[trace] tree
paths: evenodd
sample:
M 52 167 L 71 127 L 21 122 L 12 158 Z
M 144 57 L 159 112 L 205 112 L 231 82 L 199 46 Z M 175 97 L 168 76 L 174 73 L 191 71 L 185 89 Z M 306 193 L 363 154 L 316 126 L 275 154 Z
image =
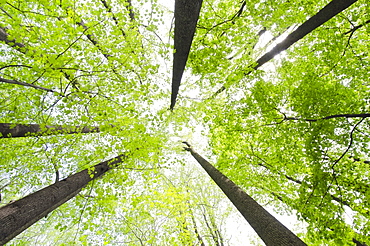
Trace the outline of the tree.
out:
M 100 132 L 100 127 L 92 127 L 70 126 L 61 126 L 51 125 L 41 126 L 37 124 L 20 124 L 0 123 L 0 133 L 2 138 L 20 137 L 33 136 L 42 136 L 60 134 L 90 133 Z
M 114 2 L 108 1 L 91 1 L 85 4 L 68 1 L 45 2 L 33 1 L 23 2 L 9 1 L 1 5 L 1 35 L 0 94 L 1 108 L 0 121 L 4 123 L 13 123 L 19 126 L 99 126 L 100 132 L 95 134 L 59 134 L 40 137 L 7 138 L 0 139 L 1 151 L 0 177 L 1 199 L 2 205 L 18 199 L 88 167 L 94 162 L 125 152 L 133 153 L 132 160 L 128 160 L 126 168 L 147 169 L 155 169 L 160 168 L 157 161 L 161 151 L 161 133 L 156 134 L 157 128 L 152 122 L 157 118 L 155 112 L 159 107 L 151 112 L 152 102 L 165 96 L 158 90 L 157 77 L 158 65 L 153 56 L 153 47 L 159 43 L 155 35 L 158 23 L 149 17 L 157 16 L 160 11 L 157 4 L 153 2 L 150 13 L 138 12 L 125 1 Z M 129 186 L 137 179 L 150 180 L 156 175 L 138 172 L 130 175 L 120 169 L 113 173 L 95 181 L 85 189 L 75 198 L 54 211 L 46 218 L 41 219 L 36 225 L 12 240 L 14 244 L 35 240 L 32 236 L 33 231 L 42 231 L 56 242 L 76 242 L 85 240 L 97 244 L 102 244 L 105 238 L 93 237 L 84 238 L 89 230 L 81 232 L 79 225 L 86 226 L 97 234 L 102 230 L 94 219 L 95 216 L 114 214 L 115 206 L 125 193 L 122 187 Z M 84 224 L 75 214 L 83 214 L 90 222 Z M 61 236 L 66 231 L 64 240 L 55 235 Z M 126 191 L 135 194 L 130 187 Z M 48 223 L 48 230 L 43 224 Z M 104 203 L 104 210 L 100 209 Z M 91 215 L 88 211 L 95 211 Z
M 367 83 L 363 75 L 368 73 L 368 59 L 364 57 L 365 44 L 363 40 L 367 32 L 365 27 L 370 15 L 366 14 L 366 4 L 358 2 L 349 9 L 344 11 L 319 27 L 276 59 L 247 77 L 241 75 L 244 71 L 232 68 L 245 68 L 260 56 L 257 48 L 251 49 L 253 36 L 240 38 L 248 41 L 249 48 L 241 46 L 238 34 L 251 24 L 246 16 L 250 13 L 255 18 L 259 18 L 259 8 L 254 16 L 248 8 L 244 8 L 240 17 L 216 26 L 209 16 L 199 20 L 199 24 L 203 27 L 200 40 L 195 39 L 194 45 L 202 42 L 204 48 L 194 47 L 189 65 L 194 73 L 202 77 L 198 81 L 199 87 L 219 86 L 214 81 L 226 81 L 230 85 L 226 93 L 216 99 L 202 100 L 197 109 L 218 113 L 201 117 L 210 128 L 210 145 L 214 154 L 218 157 L 216 167 L 258 199 L 274 204 L 277 210 L 287 212 L 296 211 L 299 218 L 306 221 L 309 225 L 306 237 L 302 238 L 309 244 L 351 244 L 354 237 L 357 241 L 368 243 L 368 209 L 369 199 L 360 187 L 369 187 L 365 162 L 368 158 L 366 147 L 368 132 L 368 112 L 366 91 Z M 299 26 L 299 20 L 312 16 L 307 13 L 297 14 L 292 6 L 279 5 L 296 13 L 296 21 L 288 11 L 268 11 L 269 5 L 260 5 L 265 12 L 266 21 L 259 19 L 257 28 L 265 27 L 272 36 L 276 36 L 290 26 Z M 223 6 L 212 6 L 219 17 L 223 10 L 227 7 Z M 212 36 L 220 36 L 216 50 L 212 45 Z M 211 73 L 206 74 L 198 64 L 201 59 L 203 66 L 210 68 Z M 228 49 L 223 41 L 223 37 L 228 34 L 229 46 L 237 48 Z M 285 19 L 280 22 L 278 27 L 269 27 L 279 18 Z M 314 7 L 304 4 L 303 9 L 313 11 Z M 212 56 L 202 56 L 206 49 Z M 348 224 L 349 216 L 355 224 Z M 210 95 L 203 89 L 204 95 Z M 356 162 L 353 158 L 361 160 Z
M 202 3 L 202 0 L 193 0 L 189 1 L 177 0 L 175 2 L 175 14 L 174 12 L 175 22 L 174 47 L 175 51 L 173 59 L 172 91 L 171 98 L 171 102 L 170 109 L 173 110 L 175 104 L 181 81 L 182 75 L 184 71 L 190 50 L 191 45 L 195 31 Z
M 327 5 L 329 1 L 265 1 L 255 0 L 236 2 L 230 0 L 203 2 L 186 64 L 187 76 L 183 76 L 175 110 L 169 112 L 167 103 L 171 95 L 171 83 L 173 48 L 171 39 L 172 31 L 173 3 L 167 7 L 154 0 L 24 1 L 9 0 L 0 4 L 0 122 L 24 125 L 57 126 L 99 126 L 100 132 L 92 134 L 59 134 L 47 136 L 0 138 L 0 178 L 1 206 L 17 200 L 119 153 L 133 153 L 122 168 L 118 168 L 91 182 L 74 198 L 63 204 L 10 241 L 9 245 L 35 244 L 138 245 L 144 244 L 179 245 L 184 243 L 212 245 L 233 244 L 226 223 L 231 210 L 214 190 L 212 185 L 193 165 L 184 165 L 182 147 L 177 141 L 185 138 L 205 145 L 204 150 L 218 169 L 258 202 L 273 208 L 275 213 L 296 215 L 297 219 L 307 224 L 306 232 L 299 235 L 309 245 L 341 245 L 368 244 L 369 232 L 368 160 L 369 113 L 368 78 L 370 66 L 368 56 L 369 1 L 358 1 L 323 24 L 256 70 L 251 69 L 258 59 Z M 223 85 L 228 89 L 211 99 L 215 91 Z
M 184 142 L 187 146 L 185 150 L 189 151 L 192 155 L 231 201 L 257 233 L 261 239 L 265 242 L 266 245 L 307 245 L 302 241 L 288 229 L 270 214 L 252 198 L 248 194 L 243 191 L 233 182 L 220 172 L 207 161 L 194 151 L 188 143 Z
M 272 59 L 277 55 L 283 51 L 287 49 L 292 45 L 323 24 L 329 20 L 333 17 L 347 8 L 358 0 L 333 0 L 322 9 L 316 14 L 306 21 L 295 30 L 286 37 L 283 41 L 279 43 L 269 51 L 267 52 L 257 60 L 255 65 L 250 66 L 251 70 L 245 73 L 245 75 L 249 75 L 252 71 L 257 69 Z M 213 96 L 213 97 L 227 88 L 223 85 Z
M 119 155 L 119 156 L 98 164 L 88 169 L 83 170 L 51 185 L 29 195 L 21 199 L 0 208 L 0 220 L 1 224 L 0 229 L 0 244 L 3 245 L 43 217 L 47 216 L 52 211 L 78 194 L 90 181 L 99 177 L 109 170 L 118 166 L 128 156 L 124 155 Z

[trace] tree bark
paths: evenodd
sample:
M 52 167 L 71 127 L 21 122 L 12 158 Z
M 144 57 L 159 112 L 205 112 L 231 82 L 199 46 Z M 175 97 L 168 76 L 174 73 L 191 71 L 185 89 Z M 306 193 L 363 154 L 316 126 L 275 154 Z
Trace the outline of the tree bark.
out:
M 193 150 L 187 142 L 183 142 L 189 147 L 185 147 L 185 150 L 189 151 L 192 155 L 221 189 L 239 211 L 252 227 L 267 246 L 285 246 L 289 245 L 294 246 L 307 245 L 268 212 L 251 197 L 233 182 L 229 179 Z
M 305 22 L 294 31 L 285 38 L 282 42 L 278 44 L 270 51 L 266 53 L 261 57 L 257 60 L 257 64 L 254 68 L 255 70 L 270 60 L 275 56 L 288 48 L 293 44 L 329 20 L 333 17 L 347 8 L 358 0 L 333 0 L 317 13 Z
M 91 168 L 81 171 L 53 184 L 27 196 L 19 200 L 4 206 L 0 208 L 0 246 L 6 243 L 46 215 L 79 193 L 90 181 L 99 177 L 123 161 L 128 156 L 124 155 L 119 155 L 119 156 L 100 163 Z
M 188 57 L 190 50 L 191 45 L 195 31 L 197 22 L 199 17 L 200 10 L 203 0 L 175 0 L 175 19 L 174 42 L 174 47 L 175 51 L 173 59 L 172 87 L 170 110 L 171 109 L 172 111 L 175 105 L 182 77 Z
M 101 132 L 99 127 L 75 126 L 68 126 L 52 125 L 48 125 L 42 126 L 38 124 L 20 124 L 4 123 L 0 123 L 0 138 L 28 137 L 31 136 L 46 136 L 62 134 L 90 133 Z
M 347 8 L 358 0 L 333 0 L 322 9 L 316 14 L 306 21 L 290 34 L 281 42 L 274 47 L 273 49 L 266 53 L 256 61 L 257 64 L 250 69 L 245 75 L 249 75 L 252 71 L 257 69 L 272 59 L 277 55 L 288 48 L 318 27 L 325 23 L 333 17 Z M 210 97 L 213 98 L 227 88 L 223 86 Z

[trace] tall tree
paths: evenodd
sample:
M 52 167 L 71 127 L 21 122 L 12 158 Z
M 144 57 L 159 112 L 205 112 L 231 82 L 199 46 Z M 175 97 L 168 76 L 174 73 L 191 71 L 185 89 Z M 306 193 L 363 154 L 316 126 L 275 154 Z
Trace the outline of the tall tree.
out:
M 198 173 L 198 168 L 184 164 L 177 140 L 194 137 L 208 144 L 217 160 L 214 166 L 257 200 L 271 204 L 277 213 L 295 215 L 308 226 L 300 236 L 309 245 L 349 245 L 353 238 L 368 245 L 370 234 L 368 161 L 370 157 L 368 149 L 369 123 L 368 115 L 369 87 L 368 31 L 370 14 L 368 1 L 358 1 L 323 24 L 255 71 L 251 67 L 275 44 L 319 12 L 330 0 L 269 1 L 253 0 L 237 2 L 230 0 L 203 2 L 186 65 L 189 72 L 195 74 L 181 91 L 187 105 L 171 113 L 166 106 L 171 94 L 171 66 L 173 54 L 172 32 L 173 3 L 166 7 L 168 1 L 123 0 L 53 1 L 24 1 L 8 0 L 0 5 L 0 122 L 57 126 L 100 126 L 100 134 L 62 134 L 39 137 L 0 138 L 0 180 L 1 204 L 5 205 L 51 184 L 72 174 L 106 158 L 126 151 L 135 154 L 125 162 L 125 169 L 116 169 L 93 181 L 75 197 L 10 241 L 9 245 L 35 244 L 140 245 L 153 244 L 174 245 L 183 243 L 212 245 L 219 244 L 237 244 L 224 222 L 231 211 L 212 189 L 213 182 L 205 183 Z M 213 100 L 201 100 L 212 96 L 223 84 L 226 91 Z M 189 171 L 179 174 L 179 164 Z M 170 178 L 175 186 L 168 185 L 164 175 Z M 251 69 L 255 72 L 245 76 Z
M 367 12 L 368 4 L 358 1 L 350 7 L 323 24 L 288 49 L 267 66 L 262 67 L 251 76 L 245 76 L 245 68 L 267 53 L 262 43 L 265 38 L 276 36 L 291 27 L 299 26 L 319 11 L 318 7 L 328 3 L 315 2 L 317 8 L 306 1 L 285 4 L 276 2 L 266 4 L 256 1 L 242 8 L 229 2 L 213 5 L 211 10 L 205 5 L 202 10 L 205 16 L 199 20 L 199 33 L 196 37 L 188 65 L 197 76 L 197 84 L 203 98 L 209 98 L 209 89 L 202 88 L 218 87 L 226 83 L 228 90 L 215 100 L 204 100 L 192 97 L 191 104 L 200 111 L 213 113 L 200 115 L 209 128 L 210 144 L 213 152 L 218 158 L 216 167 L 239 185 L 245 187 L 251 196 L 273 203 L 278 211 L 297 211 L 298 219 L 308 223 L 307 234 L 301 238 L 309 244 L 349 244 L 353 238 L 368 244 L 369 232 L 368 214 L 369 200 L 364 190 L 358 187 L 369 187 L 367 165 L 363 161 L 370 157 L 367 149 L 368 123 L 367 89 L 369 85 L 364 75 L 369 73 L 369 60 L 364 52 L 367 48 L 364 40 L 367 35 L 366 24 L 370 17 Z M 265 26 L 267 30 L 254 49 L 250 48 L 259 36 L 250 34 L 257 33 Z M 299 184 L 292 180 L 288 181 L 284 175 L 303 182 Z M 211 11 L 218 17 L 211 20 Z M 269 171 L 261 165 L 269 166 Z M 354 162 L 353 157 L 361 161 Z M 343 203 L 348 203 L 352 209 Z
M 1 59 L 0 66 L 0 86 L 1 122 L 14 122 L 24 125 L 35 126 L 39 125 L 56 126 L 99 126 L 101 134 L 65 134 L 49 135 L 44 138 L 0 138 L 1 152 L 0 176 L 1 206 L 44 187 L 54 181 L 55 174 L 62 179 L 68 177 L 72 173 L 90 166 L 92 162 L 127 151 L 136 153 L 128 165 L 133 168 L 158 168 L 158 160 L 161 150 L 157 125 L 151 123 L 156 117 L 155 112 L 161 108 L 156 105 L 152 111 L 153 101 L 166 96 L 153 81 L 157 81 L 158 64 L 152 54 L 158 42 L 156 35 L 159 18 L 155 18 L 161 13 L 157 3 L 152 2 L 150 14 L 140 11 L 134 13 L 129 1 L 93 1 L 84 2 L 62 1 L 50 2 L 30 1 L 26 2 L 10 1 L 0 4 L 1 19 L 0 40 Z M 114 214 L 114 205 L 124 203 L 119 201 L 127 191 L 121 188 L 138 180 L 145 181 L 154 179 L 155 175 L 138 172 L 129 176 L 123 170 L 118 171 L 94 182 L 103 184 L 92 189 L 91 194 L 85 191 L 53 213 L 54 219 L 44 218 L 36 225 L 36 229 L 29 228 L 19 237 L 13 238 L 13 244 L 22 244 L 22 241 L 37 240 L 29 237 L 34 230 L 39 230 L 50 236 L 47 240 L 62 243 L 64 239 L 55 237 L 62 231 L 71 236 L 64 240 L 72 244 L 85 239 L 90 244 L 102 244 L 105 238 L 88 237 L 86 232 L 78 227 L 88 227 L 95 232 L 106 230 L 93 219 L 100 214 L 105 214 L 107 219 Z M 105 132 L 114 121 L 121 126 L 117 130 Z M 84 214 L 84 219 L 79 221 L 73 214 Z M 117 227 L 117 234 L 124 235 L 122 227 Z M 49 225 L 47 229 L 41 225 L 45 222 Z M 105 202 L 104 211 L 100 208 Z M 63 212 L 63 216 L 55 215 Z
M 0 132 L 1 138 L 23 137 L 30 136 L 44 136 L 60 134 L 90 133 L 100 132 L 100 127 L 72 126 L 49 125 L 29 124 L 18 124 L 4 123 L 0 123 Z
M 78 194 L 90 181 L 100 177 L 106 173 L 109 170 L 118 166 L 128 156 L 124 155 L 120 155 L 116 157 L 98 164 L 87 169 L 81 171 L 51 185 L 31 194 L 21 199 L 0 208 L 0 220 L 1 224 L 0 229 L 0 244 L 3 245 L 36 222 L 40 219 L 48 214 L 58 207 Z
M 173 58 L 172 86 L 171 101 L 170 109 L 172 110 L 174 108 L 182 77 L 188 57 L 190 50 L 198 19 L 202 3 L 203 0 L 175 0 L 175 10 L 174 14 L 175 19 L 174 42 L 174 46 L 175 52 Z
M 323 24 L 328 21 L 333 17 L 346 9 L 358 0 L 333 0 L 323 8 L 316 14 L 310 18 L 301 25 L 295 30 L 286 37 L 283 41 L 279 43 L 269 51 L 267 52 L 256 61 L 256 63 L 249 67 L 252 69 L 244 74 L 249 75 L 252 71 L 257 69 L 272 59 L 276 56 L 283 51 L 287 49 L 292 45 Z M 222 92 L 227 87 L 223 86 L 211 97 L 213 97 Z
M 203 158 L 196 152 L 195 152 L 187 142 L 183 142 L 188 146 L 183 148 L 191 153 L 191 154 L 220 188 L 230 200 L 252 227 L 267 246 L 278 245 L 307 245 L 302 241 L 294 234 L 269 213 L 251 197 L 233 182 L 224 175 Z

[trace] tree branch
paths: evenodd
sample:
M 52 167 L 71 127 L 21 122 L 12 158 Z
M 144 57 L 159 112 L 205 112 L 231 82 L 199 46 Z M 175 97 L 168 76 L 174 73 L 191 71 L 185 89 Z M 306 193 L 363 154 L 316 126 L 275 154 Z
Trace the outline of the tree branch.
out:
M 367 117 L 363 117 L 353 128 L 350 133 L 350 142 L 347 148 L 342 154 L 331 166 L 331 167 L 334 171 L 334 166 L 342 159 L 349 150 L 351 147 L 353 143 L 353 134 L 356 128 L 359 124 L 363 122 L 363 120 Z
M 0 82 L 19 85 L 35 88 L 33 89 L 43 90 L 49 92 L 56 92 L 55 90 L 43 87 L 28 83 L 22 82 L 15 80 L 11 80 L 3 78 L 0 77 Z
M 309 119 L 293 117 L 286 117 L 284 113 L 284 117 L 283 121 L 289 120 L 304 121 L 315 122 L 320 120 L 324 120 L 336 118 L 366 118 L 370 117 L 370 113 L 365 113 L 361 114 L 340 114 L 332 115 L 316 119 Z
M 360 28 L 364 26 L 365 26 L 365 25 L 370 23 L 370 20 L 368 20 L 362 24 L 355 26 L 351 29 L 348 31 L 342 34 L 345 35 L 346 35 L 354 32 Z

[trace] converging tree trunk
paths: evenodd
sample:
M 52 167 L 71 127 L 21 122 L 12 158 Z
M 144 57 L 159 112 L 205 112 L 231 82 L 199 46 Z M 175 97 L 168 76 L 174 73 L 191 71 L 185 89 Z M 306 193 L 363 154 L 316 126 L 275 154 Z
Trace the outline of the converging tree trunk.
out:
M 70 126 L 50 125 L 28 124 L 20 124 L 4 123 L 0 123 L 0 138 L 26 137 L 33 136 L 46 136 L 62 134 L 90 133 L 101 132 L 99 127 L 75 126 Z
M 252 71 L 257 69 L 272 59 L 277 55 L 283 51 L 287 49 L 292 45 L 317 28 L 326 22 L 339 13 L 343 11 L 358 0 L 333 0 L 322 9 L 316 14 L 306 21 L 301 25 L 294 31 L 287 36 L 283 41 L 277 44 L 274 48 L 267 52 L 256 61 L 256 65 L 252 66 L 250 71 L 245 74 L 249 75 Z M 223 85 L 219 90 L 214 93 L 211 98 L 212 98 L 226 89 Z
M 43 217 L 79 193 L 90 181 L 99 177 L 122 162 L 128 156 L 124 155 L 120 155 L 116 157 L 98 164 L 92 167 L 79 172 L 27 196 L 19 200 L 0 208 L 0 245 L 2 245 L 9 241 Z
M 175 0 L 175 19 L 174 42 L 174 47 L 175 51 L 173 61 L 172 86 L 171 103 L 170 108 L 172 111 L 175 105 L 178 92 L 182 77 L 188 57 L 194 34 L 196 29 L 196 25 L 198 20 L 201 7 L 203 0 Z
M 189 151 L 192 155 L 221 189 L 239 211 L 252 227 L 267 246 L 285 246 L 289 245 L 294 246 L 307 245 L 301 240 L 260 205 L 251 197 L 233 182 L 229 179 L 193 150 L 187 142 L 183 142 L 189 147 L 184 147 L 185 150 Z

